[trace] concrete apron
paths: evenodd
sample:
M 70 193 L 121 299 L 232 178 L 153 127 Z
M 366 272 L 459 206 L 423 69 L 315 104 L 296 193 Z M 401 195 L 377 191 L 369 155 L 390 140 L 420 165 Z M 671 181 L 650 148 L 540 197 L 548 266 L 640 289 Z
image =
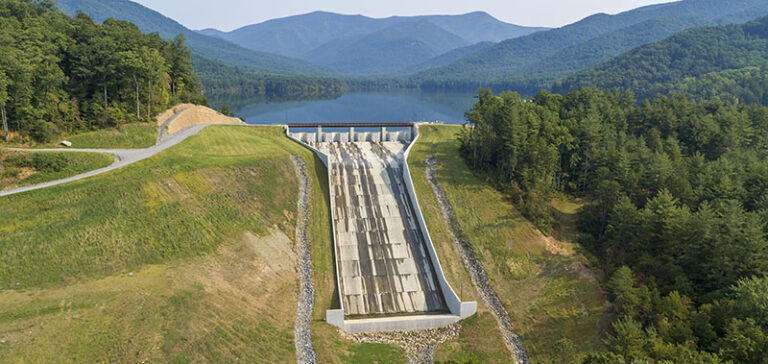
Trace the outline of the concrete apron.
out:
M 354 135 L 354 130 L 348 135 L 334 133 L 333 138 L 320 138 L 303 133 L 287 134 L 293 139 L 316 152 L 328 167 L 333 231 L 340 309 L 327 311 L 326 321 L 350 333 L 425 329 L 446 326 L 476 313 L 476 302 L 461 302 L 445 279 L 418 205 L 405 161 L 411 136 L 418 134 L 415 127 L 413 132 L 403 133 L 384 142 Z

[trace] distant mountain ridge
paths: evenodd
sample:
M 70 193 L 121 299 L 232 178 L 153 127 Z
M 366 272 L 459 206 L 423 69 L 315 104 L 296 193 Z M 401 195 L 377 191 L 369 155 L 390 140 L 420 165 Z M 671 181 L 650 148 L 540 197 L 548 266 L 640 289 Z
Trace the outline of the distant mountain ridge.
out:
M 541 31 L 548 28 L 525 27 L 501 22 L 483 11 L 459 15 L 445 15 L 383 18 L 379 19 L 356 15 L 345 15 L 326 12 L 314 12 L 307 14 L 272 20 L 248 26 L 229 32 L 223 32 L 213 29 L 198 31 L 202 34 L 218 37 L 252 50 L 277 53 L 284 56 L 297 58 L 347 74 L 377 74 L 397 72 L 422 63 L 449 51 L 483 42 L 496 42 Z
M 481 42 L 469 46 L 457 48 L 414 66 L 411 66 L 403 71 L 407 73 L 413 73 L 433 68 L 450 64 L 468 56 L 489 48 L 495 45 L 497 43 L 489 42 Z
M 768 64 L 768 16 L 747 23 L 722 26 L 699 27 L 688 29 L 662 41 L 646 44 L 589 69 L 579 72 L 556 85 L 555 92 L 565 92 L 587 87 L 631 89 L 641 98 L 667 94 L 669 89 L 676 89 L 680 93 L 685 93 L 680 84 L 687 84 L 687 87 L 697 89 L 696 94 L 706 91 L 693 79 L 707 75 L 710 84 L 716 84 L 725 78 L 733 78 L 746 85 L 749 81 L 750 74 L 745 72 L 748 68 L 755 77 L 762 77 L 762 72 Z M 765 84 L 749 86 L 754 90 L 765 89 Z
M 660 40 L 685 29 L 696 26 L 725 24 L 735 22 L 743 22 L 768 14 L 768 0 L 684 0 L 677 2 L 647 6 L 614 15 L 596 14 L 568 26 L 504 41 L 449 64 L 424 71 L 417 76 L 423 82 L 431 82 L 436 85 L 443 83 L 453 85 L 464 82 L 470 87 L 489 83 L 529 79 L 552 80 L 600 63 L 640 45 Z
M 55 0 L 58 8 L 70 16 L 82 11 L 99 23 L 108 18 L 130 21 L 135 24 L 144 32 L 158 32 L 164 39 L 170 39 L 181 33 L 187 38 L 187 45 L 194 52 L 203 57 L 241 68 L 265 73 L 314 75 L 331 74 L 329 70 L 306 62 L 264 52 L 254 51 L 220 39 L 195 32 L 185 27 L 172 19 L 132 1 L 124 0 Z
M 394 24 L 371 34 L 332 41 L 304 55 L 303 59 L 315 64 L 327 66 L 335 70 L 349 74 L 384 73 L 395 73 L 418 62 L 422 62 L 459 47 L 469 46 L 470 42 L 437 26 L 426 20 L 415 20 L 402 23 Z M 412 35 L 418 33 L 418 38 Z

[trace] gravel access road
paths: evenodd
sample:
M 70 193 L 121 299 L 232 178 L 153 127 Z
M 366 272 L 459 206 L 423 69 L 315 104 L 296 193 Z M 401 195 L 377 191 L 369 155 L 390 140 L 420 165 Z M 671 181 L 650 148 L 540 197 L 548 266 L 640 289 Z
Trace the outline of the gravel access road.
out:
M 184 129 L 172 135 L 165 138 L 157 144 L 151 147 L 142 149 L 87 149 L 65 148 L 37 149 L 32 149 L 14 148 L 8 150 L 27 151 L 86 152 L 93 152 L 109 154 L 115 156 L 115 162 L 109 166 L 66 178 L 18 188 L 0 191 L 0 196 L 6 196 L 53 186 L 75 181 L 105 173 L 137 162 L 152 157 L 160 152 L 180 143 L 189 137 L 195 135 L 208 125 L 195 125 Z

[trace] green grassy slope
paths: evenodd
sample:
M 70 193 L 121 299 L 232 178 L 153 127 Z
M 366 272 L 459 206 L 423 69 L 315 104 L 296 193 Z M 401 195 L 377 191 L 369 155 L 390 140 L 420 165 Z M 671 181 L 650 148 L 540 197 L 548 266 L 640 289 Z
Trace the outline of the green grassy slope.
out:
M 52 152 L 24 152 L 0 150 L 0 190 L 36 184 L 69 177 L 92 170 L 108 166 L 114 162 L 114 158 L 110 155 L 98 153 Z
M 72 143 L 72 148 L 146 148 L 155 145 L 158 134 L 158 126 L 154 123 L 137 123 L 123 125 L 118 128 L 105 129 L 73 135 L 65 138 Z
M 606 323 L 606 299 L 595 276 L 585 265 L 585 260 L 568 240 L 574 239 L 573 218 L 577 205 L 560 203 L 555 206 L 563 211 L 556 239 L 544 236 L 519 214 L 503 195 L 470 171 L 458 154 L 459 144 L 455 136 L 460 126 L 427 126 L 420 128 L 420 137 L 409 158 L 415 188 L 439 257 L 450 283 L 458 291 L 463 286 L 464 300 L 478 299 L 458 256 L 453 248 L 434 196 L 425 178 L 424 159 L 433 155 L 438 157 L 438 177 L 454 207 L 463 230 L 473 245 L 491 280 L 492 285 L 503 302 L 526 349 L 534 362 L 547 362 L 552 359 L 555 343 L 563 337 L 571 340 L 579 352 L 583 353 L 601 347 L 600 337 Z M 485 362 L 508 362 L 508 354 L 505 350 L 495 320 L 481 307 L 478 317 L 465 322 L 459 341 L 441 345 L 436 352 L 436 360 L 462 360 L 473 358 Z
M 383 362 L 404 361 L 402 350 L 386 345 L 358 345 L 341 339 L 320 317 L 330 305 L 335 287 L 327 199 L 320 184 L 327 179 L 323 165 L 310 152 L 285 138 L 280 127 L 210 126 L 192 138 L 149 159 L 103 175 L 46 189 L 0 198 L 0 247 L 0 340 L 0 356 L 9 362 L 52 361 L 96 362 L 104 360 L 116 362 L 226 362 L 239 361 L 295 362 L 293 335 L 298 283 L 289 257 L 295 230 L 297 182 L 289 155 L 298 154 L 306 161 L 312 182 L 310 234 L 317 294 L 316 320 L 312 325 L 318 357 L 324 362 L 350 362 L 362 357 Z

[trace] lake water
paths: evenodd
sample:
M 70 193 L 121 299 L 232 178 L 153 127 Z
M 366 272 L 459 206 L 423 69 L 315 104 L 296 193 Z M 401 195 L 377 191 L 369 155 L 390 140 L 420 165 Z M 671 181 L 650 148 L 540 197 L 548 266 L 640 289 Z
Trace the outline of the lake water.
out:
M 348 93 L 336 99 L 330 100 L 300 101 L 260 103 L 251 104 L 235 110 L 236 114 L 250 124 L 271 124 L 325 122 L 401 122 L 424 121 L 441 121 L 447 124 L 460 124 L 466 122 L 464 115 L 471 107 L 475 101 L 476 94 L 470 93 L 411 91 L 401 91 L 385 92 L 358 92 Z

